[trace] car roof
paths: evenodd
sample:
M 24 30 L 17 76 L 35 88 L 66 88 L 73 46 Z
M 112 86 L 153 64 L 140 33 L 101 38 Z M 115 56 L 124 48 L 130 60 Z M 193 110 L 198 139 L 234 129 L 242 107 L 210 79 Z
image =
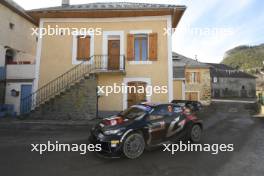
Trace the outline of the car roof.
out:
M 164 105 L 176 105 L 173 103 L 155 103 L 145 102 L 143 103 L 138 104 L 144 106 L 145 106 L 153 108 Z

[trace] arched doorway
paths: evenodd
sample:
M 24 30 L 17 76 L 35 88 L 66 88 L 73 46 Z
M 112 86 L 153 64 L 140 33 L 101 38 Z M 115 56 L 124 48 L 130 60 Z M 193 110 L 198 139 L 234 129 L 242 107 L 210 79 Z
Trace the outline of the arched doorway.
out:
M 127 82 L 127 107 L 129 107 L 136 104 L 147 101 L 146 98 L 146 87 L 147 83 L 146 82 L 138 81 Z
M 14 61 L 16 55 L 16 51 L 10 48 L 9 47 L 6 51 L 5 58 L 5 64 L 12 64 Z
M 244 85 L 242 85 L 240 92 L 240 94 L 242 98 L 246 98 L 247 96 L 247 91 Z

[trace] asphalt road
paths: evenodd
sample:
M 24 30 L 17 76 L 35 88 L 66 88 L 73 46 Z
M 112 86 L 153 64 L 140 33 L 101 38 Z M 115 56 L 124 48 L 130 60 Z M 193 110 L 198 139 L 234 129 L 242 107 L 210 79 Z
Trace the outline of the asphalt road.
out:
M 152 151 L 146 151 L 141 158 L 134 160 L 122 159 L 106 159 L 98 157 L 95 153 L 90 152 L 85 155 L 81 155 L 77 152 L 52 152 L 41 155 L 35 152 L 31 152 L 31 143 L 45 143 L 49 140 L 54 141 L 58 140 L 63 143 L 86 143 L 88 136 L 88 131 L 74 129 L 45 131 L 41 130 L 0 130 L 0 176 L 51 176 L 55 175 L 70 176 L 100 176 L 104 175 L 111 176 L 146 176 L 150 175 L 157 176 L 165 175 L 172 176 L 244 176 L 264 176 L 264 119 L 253 119 L 245 108 L 246 103 L 237 103 L 231 102 L 218 103 L 209 112 L 210 116 L 205 117 L 205 129 L 201 144 L 210 144 L 234 144 L 234 152 L 224 152 L 214 155 L 209 152 L 176 152 L 173 156 L 168 152 L 163 152 L 162 148 Z

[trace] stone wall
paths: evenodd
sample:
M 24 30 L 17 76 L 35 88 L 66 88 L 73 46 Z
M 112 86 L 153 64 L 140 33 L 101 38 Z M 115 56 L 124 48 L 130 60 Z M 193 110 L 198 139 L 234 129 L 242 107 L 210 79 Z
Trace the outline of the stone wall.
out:
M 218 98 L 218 97 L 222 98 L 233 97 L 238 97 L 251 98 L 256 96 L 256 81 L 255 79 L 241 78 L 229 78 L 223 77 L 225 78 L 218 78 L 218 79 L 217 83 L 212 83 L 212 93 L 213 97 Z
M 187 68 L 186 71 L 191 72 L 200 72 L 201 77 L 200 79 L 200 83 L 193 83 L 195 84 L 186 83 L 186 87 L 185 91 L 190 91 L 199 92 L 199 101 L 203 104 L 210 104 L 211 102 L 211 85 L 210 70 L 207 68 L 195 69 L 191 69 Z
M 96 90 L 96 82 L 95 78 L 85 78 L 78 83 L 73 86 L 66 91 L 47 102 L 39 107 L 35 110 L 29 114 L 24 116 L 24 118 L 33 119 L 37 119 L 50 120 L 54 119 L 59 120 L 88 120 L 92 119 L 96 117 L 96 107 L 97 103 Z

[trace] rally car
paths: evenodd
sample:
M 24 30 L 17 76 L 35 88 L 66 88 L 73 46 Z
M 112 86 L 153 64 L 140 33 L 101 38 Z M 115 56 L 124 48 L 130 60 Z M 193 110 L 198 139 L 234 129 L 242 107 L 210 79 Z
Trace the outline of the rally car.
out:
M 192 112 L 186 108 L 183 111 L 183 108 L 176 104 L 170 103 L 168 104 L 144 104 L 134 105 L 114 116 L 104 119 L 92 128 L 89 139 L 91 144 L 101 144 L 102 150 L 99 152 L 105 156 L 116 157 L 124 156 L 131 159 L 137 158 L 142 155 L 143 151 L 149 148 L 158 146 L 168 142 L 172 142 L 181 139 L 187 139 L 193 142 L 199 142 L 201 137 L 203 125 L 201 120 L 189 112 Z

